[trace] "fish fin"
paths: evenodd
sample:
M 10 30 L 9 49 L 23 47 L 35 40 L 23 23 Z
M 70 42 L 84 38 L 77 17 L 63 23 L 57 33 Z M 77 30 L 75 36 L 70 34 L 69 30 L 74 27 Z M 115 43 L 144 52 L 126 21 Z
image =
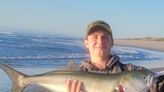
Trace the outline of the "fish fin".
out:
M 62 68 L 53 70 L 53 71 L 48 72 L 44 73 L 44 75 L 51 74 L 53 74 L 57 72 L 61 72 L 64 71 L 62 72 L 69 71 L 76 71 L 74 72 L 79 71 L 80 71 L 80 68 L 78 64 L 76 63 L 74 62 L 76 61 L 70 61 L 67 65 Z
M 75 71 L 79 71 L 80 69 L 80 68 L 76 62 L 74 61 L 69 61 L 67 65 L 65 66 L 64 70 Z
M 21 92 L 24 86 L 23 87 L 22 79 L 28 76 L 15 70 L 11 68 L 6 65 L 2 64 L 0 64 L 1 69 L 3 69 L 7 74 L 10 78 L 12 80 L 13 84 L 12 90 L 14 90 L 11 92 Z

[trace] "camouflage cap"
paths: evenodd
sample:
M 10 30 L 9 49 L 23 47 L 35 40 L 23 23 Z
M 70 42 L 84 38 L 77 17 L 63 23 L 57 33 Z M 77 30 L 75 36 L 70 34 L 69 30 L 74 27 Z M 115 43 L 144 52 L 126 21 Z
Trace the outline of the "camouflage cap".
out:
M 112 31 L 109 25 L 110 24 L 108 24 L 105 22 L 101 20 L 97 20 L 92 22 L 88 25 L 87 30 L 86 36 L 87 36 L 93 32 L 95 30 L 91 30 L 94 29 L 96 27 L 101 27 L 105 29 L 105 31 L 106 31 L 111 35 L 112 35 Z

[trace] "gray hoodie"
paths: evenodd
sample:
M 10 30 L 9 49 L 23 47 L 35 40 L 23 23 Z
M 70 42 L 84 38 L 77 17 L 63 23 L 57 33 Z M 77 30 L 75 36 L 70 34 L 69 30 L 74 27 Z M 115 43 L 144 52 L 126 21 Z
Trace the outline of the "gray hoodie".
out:
M 93 64 L 92 65 L 91 61 L 87 60 L 83 61 L 80 66 L 81 70 L 90 72 L 103 73 L 108 73 L 106 74 L 111 73 L 117 73 L 125 71 L 129 71 L 140 70 L 149 71 L 149 70 L 145 68 L 140 66 L 136 66 L 132 64 L 128 63 L 130 64 L 125 64 L 121 63 L 119 59 L 120 59 L 118 56 L 114 55 L 112 55 L 108 63 L 107 63 L 105 68 L 101 69 L 97 67 Z

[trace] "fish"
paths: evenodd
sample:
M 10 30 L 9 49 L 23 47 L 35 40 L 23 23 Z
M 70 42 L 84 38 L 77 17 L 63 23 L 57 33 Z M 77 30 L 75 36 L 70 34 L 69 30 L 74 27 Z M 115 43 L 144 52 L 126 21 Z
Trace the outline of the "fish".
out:
M 46 73 L 34 75 L 27 75 L 20 72 L 6 65 L 2 64 L 0 64 L 0 67 L 5 71 L 12 81 L 13 82 L 12 91 L 13 92 L 67 92 L 67 84 L 68 80 L 77 80 L 81 81 L 83 85 L 82 88 L 86 92 L 147 92 L 148 87 L 147 82 L 149 81 L 148 79 L 149 74 L 150 76 L 150 72 L 142 71 L 130 71 L 118 73 L 110 74 L 104 74 L 89 72 L 82 71 L 64 70 L 59 70 L 51 71 Z

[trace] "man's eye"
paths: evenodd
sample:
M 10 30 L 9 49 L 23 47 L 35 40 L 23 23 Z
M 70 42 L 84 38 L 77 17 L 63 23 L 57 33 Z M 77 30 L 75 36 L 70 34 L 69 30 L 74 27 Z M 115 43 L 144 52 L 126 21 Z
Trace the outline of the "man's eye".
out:
M 92 38 L 96 39 L 98 37 L 94 36 Z
M 109 38 L 109 36 L 105 36 L 102 38 Z

